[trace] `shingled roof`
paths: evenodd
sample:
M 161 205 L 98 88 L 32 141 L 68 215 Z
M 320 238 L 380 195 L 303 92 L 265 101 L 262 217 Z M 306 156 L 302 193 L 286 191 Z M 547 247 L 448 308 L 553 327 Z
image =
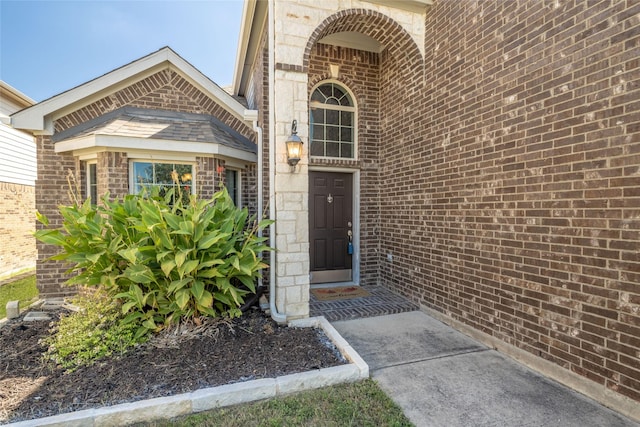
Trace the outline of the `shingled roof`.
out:
M 101 135 L 118 136 L 145 139 L 166 140 L 186 142 L 199 142 L 219 144 L 227 147 L 255 153 L 257 152 L 257 146 L 248 139 L 211 115 L 128 107 L 123 107 L 54 135 L 52 138 L 55 143 L 93 135 Z

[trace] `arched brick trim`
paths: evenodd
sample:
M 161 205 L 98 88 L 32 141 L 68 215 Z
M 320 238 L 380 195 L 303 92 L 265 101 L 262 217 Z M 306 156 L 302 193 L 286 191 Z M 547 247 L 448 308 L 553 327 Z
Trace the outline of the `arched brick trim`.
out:
M 326 18 L 314 31 L 308 40 L 303 59 L 303 71 L 308 72 L 311 53 L 314 45 L 322 38 L 333 33 L 349 31 L 362 33 L 377 40 L 395 57 L 414 73 L 420 73 L 422 69 L 423 59 L 418 47 L 412 38 L 401 25 L 385 15 L 369 9 L 350 9 L 340 11 Z
M 327 73 L 321 75 L 317 75 L 313 78 L 309 79 L 308 86 L 308 99 L 311 95 L 311 89 L 319 83 L 323 81 L 330 80 L 338 82 L 344 86 L 351 91 L 356 99 L 356 105 L 358 99 L 360 99 L 362 95 L 359 91 L 359 87 L 351 78 L 344 76 L 340 76 L 336 79 Z

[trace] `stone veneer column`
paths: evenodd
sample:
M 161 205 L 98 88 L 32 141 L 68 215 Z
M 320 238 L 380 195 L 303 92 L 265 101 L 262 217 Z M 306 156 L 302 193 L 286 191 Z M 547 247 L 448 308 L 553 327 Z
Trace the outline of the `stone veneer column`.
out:
M 309 267 L 308 200 L 308 166 L 307 157 L 308 151 L 307 84 L 307 75 L 303 73 L 277 70 L 275 74 L 275 130 L 271 144 L 276 156 L 275 181 L 276 243 L 277 247 L 276 260 L 276 280 L 277 288 L 276 299 L 279 311 L 287 314 L 289 318 L 309 317 Z M 291 133 L 291 123 L 295 118 L 298 123 L 298 134 L 304 142 L 304 157 L 293 170 L 287 163 L 286 148 L 285 142 Z

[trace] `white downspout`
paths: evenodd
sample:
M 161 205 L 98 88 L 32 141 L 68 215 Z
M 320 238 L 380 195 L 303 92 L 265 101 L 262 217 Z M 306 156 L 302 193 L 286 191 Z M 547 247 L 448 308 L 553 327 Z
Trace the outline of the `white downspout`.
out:
M 272 319 L 278 323 L 286 323 L 287 317 L 285 313 L 278 313 L 276 302 L 276 284 L 277 252 L 276 226 L 275 222 L 276 216 L 276 193 L 275 188 L 276 166 L 275 143 L 271 143 L 276 140 L 275 115 L 275 38 L 275 0 L 268 0 L 268 72 L 269 132 L 270 143 L 269 150 L 269 217 L 273 222 L 270 226 L 270 233 L 271 245 L 274 249 L 271 253 L 270 280 L 270 310 Z M 262 158 L 259 153 L 259 166 L 261 163 Z M 260 187 L 259 194 L 263 189 Z
M 264 214 L 264 199 L 263 188 L 264 182 L 263 173 L 264 169 L 263 158 L 262 158 L 264 149 L 263 146 L 263 129 L 258 125 L 257 114 L 257 110 L 255 117 L 251 117 L 254 131 L 257 135 L 258 156 L 257 177 L 257 220 L 261 221 Z M 258 280 L 258 286 L 263 287 L 263 279 L 261 275 Z M 263 230 L 259 229 L 257 233 L 258 237 L 263 237 Z

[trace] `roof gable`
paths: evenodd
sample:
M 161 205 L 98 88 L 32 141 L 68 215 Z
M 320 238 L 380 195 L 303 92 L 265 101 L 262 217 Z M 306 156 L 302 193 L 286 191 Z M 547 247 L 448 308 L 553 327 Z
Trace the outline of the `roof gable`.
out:
M 242 121 L 250 120 L 249 113 L 241 103 L 221 88 L 171 49 L 166 47 L 83 84 L 16 113 L 12 115 L 12 123 L 15 128 L 25 129 L 46 134 L 54 134 L 53 124 L 55 120 L 129 86 L 163 70 L 169 69 L 177 73 L 211 98 L 218 104 L 236 118 Z

